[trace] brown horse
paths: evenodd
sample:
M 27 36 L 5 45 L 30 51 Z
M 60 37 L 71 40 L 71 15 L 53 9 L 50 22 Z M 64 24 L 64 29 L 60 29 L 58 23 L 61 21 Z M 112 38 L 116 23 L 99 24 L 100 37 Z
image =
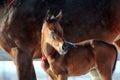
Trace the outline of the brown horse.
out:
M 18 74 L 18 79 L 21 80 L 35 80 L 36 78 L 32 62 L 33 57 L 34 58 L 41 58 L 41 54 L 40 45 L 41 45 L 40 41 L 41 39 L 39 35 L 41 35 L 41 31 L 42 23 L 44 17 L 47 10 L 50 9 L 51 13 L 57 14 L 60 9 L 62 9 L 64 13 L 64 17 L 61 23 L 65 33 L 64 33 L 66 40 L 72 41 L 73 42 L 82 41 L 88 39 L 99 39 L 110 43 L 114 42 L 115 39 L 120 32 L 120 0 L 14 0 L 14 2 L 15 3 L 11 3 L 12 0 L 0 0 L 0 45 L 11 57 L 15 63 Z M 119 42 L 120 42 L 118 39 L 118 46 L 120 46 Z
M 43 55 L 42 65 L 46 72 L 48 73 L 52 80 L 67 80 L 67 77 L 70 76 L 75 76 L 82 75 L 88 72 L 93 68 L 96 67 L 102 80 L 112 80 L 112 73 L 114 69 L 116 63 L 117 55 L 117 49 L 111 44 L 109 44 L 103 41 L 97 40 L 88 40 L 81 42 L 77 43 L 73 43 L 65 41 L 63 35 L 63 31 L 58 21 L 61 19 L 61 13 L 56 16 L 55 18 L 54 16 L 50 17 L 48 16 L 45 20 L 43 24 L 41 36 L 41 48 Z

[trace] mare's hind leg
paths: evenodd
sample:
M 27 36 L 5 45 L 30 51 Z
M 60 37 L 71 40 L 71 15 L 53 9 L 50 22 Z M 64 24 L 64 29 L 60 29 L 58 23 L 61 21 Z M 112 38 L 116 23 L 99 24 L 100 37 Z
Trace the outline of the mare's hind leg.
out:
M 32 60 L 32 55 L 30 53 L 26 53 L 26 52 L 21 50 L 17 48 L 13 48 L 12 51 L 14 53 L 15 57 L 14 62 L 15 62 L 18 74 L 18 79 L 21 80 L 36 80 L 36 77 L 33 65 Z

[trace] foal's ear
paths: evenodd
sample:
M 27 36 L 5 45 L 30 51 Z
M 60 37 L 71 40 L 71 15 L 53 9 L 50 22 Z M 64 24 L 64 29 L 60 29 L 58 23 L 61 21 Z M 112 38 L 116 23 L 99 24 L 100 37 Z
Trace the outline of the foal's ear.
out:
M 50 10 L 47 10 L 46 16 L 45 17 L 45 21 L 49 21 L 51 19 L 50 14 Z
M 60 21 L 62 17 L 62 11 L 61 9 L 56 17 L 56 20 Z

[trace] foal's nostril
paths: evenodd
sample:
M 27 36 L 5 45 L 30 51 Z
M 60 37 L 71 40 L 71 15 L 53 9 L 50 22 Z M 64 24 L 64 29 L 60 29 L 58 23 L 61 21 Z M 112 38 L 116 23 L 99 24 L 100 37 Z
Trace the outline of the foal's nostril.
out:
M 65 49 L 65 46 L 62 46 L 62 48 L 65 52 L 66 47 Z
M 68 48 L 66 44 L 64 43 L 62 47 L 63 50 L 66 51 L 67 51 Z

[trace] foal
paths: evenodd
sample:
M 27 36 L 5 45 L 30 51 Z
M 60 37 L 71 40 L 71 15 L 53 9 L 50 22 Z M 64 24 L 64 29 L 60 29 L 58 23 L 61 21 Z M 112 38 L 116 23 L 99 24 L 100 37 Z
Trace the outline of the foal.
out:
M 42 58 L 42 66 L 47 73 L 49 74 L 50 78 L 50 80 L 67 80 L 67 77 L 70 76 L 79 76 L 84 74 L 88 72 L 95 67 L 96 67 L 98 71 L 100 76 L 101 76 L 101 80 L 112 80 L 112 73 L 114 69 L 116 61 L 117 55 L 117 51 L 115 47 L 111 44 L 98 40 L 88 40 L 81 42 L 77 43 L 73 43 L 65 41 L 63 37 L 63 31 L 59 23 L 60 20 L 62 16 L 62 15 L 61 11 L 57 16 L 58 17 L 52 17 L 48 16 L 45 20 L 42 27 L 41 42 L 41 48 L 43 57 Z

